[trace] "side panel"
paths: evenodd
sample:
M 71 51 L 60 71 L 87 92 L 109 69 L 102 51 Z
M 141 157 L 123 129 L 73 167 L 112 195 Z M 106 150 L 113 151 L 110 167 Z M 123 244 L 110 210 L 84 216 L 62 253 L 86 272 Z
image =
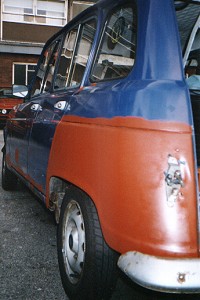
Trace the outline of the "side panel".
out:
M 95 203 L 98 211 L 105 239 L 111 247 L 120 252 L 124 252 L 132 250 L 155 255 L 193 257 L 197 256 L 197 228 L 196 197 L 194 167 L 192 143 L 192 131 L 189 125 L 182 123 L 154 121 L 148 121 L 141 118 L 125 117 L 118 117 L 110 119 L 97 118 L 93 119 L 65 116 L 57 128 L 51 150 L 47 181 L 53 176 L 58 176 L 78 186 L 88 193 Z M 178 160 L 182 160 L 181 171 L 184 183 L 177 200 L 171 205 L 167 203 L 165 173 L 168 168 L 168 155 L 174 156 Z
M 63 100 L 63 94 L 60 95 L 44 94 L 41 98 L 42 100 L 37 102 L 40 104 L 40 108 L 36 116 L 33 121 L 32 128 L 29 140 L 28 153 L 28 174 L 29 178 L 36 187 L 44 194 L 46 193 L 46 174 L 49 157 L 50 150 L 56 127 L 60 120 L 63 114 L 63 110 L 57 108 L 55 105 L 62 102 L 65 103 L 67 102 Z M 65 99 L 69 98 L 68 97 L 67 92 L 65 95 Z
M 27 159 L 29 139 L 31 131 L 33 120 L 37 114 L 37 111 L 31 109 L 33 102 L 28 102 L 19 105 L 16 109 L 12 111 L 7 123 L 7 129 L 6 148 L 8 163 L 22 175 L 27 175 L 27 171 L 28 157 Z

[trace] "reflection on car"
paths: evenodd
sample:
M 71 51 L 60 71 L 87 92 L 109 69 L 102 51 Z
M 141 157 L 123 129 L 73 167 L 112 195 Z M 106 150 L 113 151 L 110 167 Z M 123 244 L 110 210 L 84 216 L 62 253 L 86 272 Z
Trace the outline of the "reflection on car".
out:
M 11 89 L 5 88 L 4 89 L 0 89 L 0 123 L 4 125 L 5 125 L 7 119 L 9 114 L 13 107 L 23 102 L 23 100 L 18 97 L 15 97 L 13 94 Z

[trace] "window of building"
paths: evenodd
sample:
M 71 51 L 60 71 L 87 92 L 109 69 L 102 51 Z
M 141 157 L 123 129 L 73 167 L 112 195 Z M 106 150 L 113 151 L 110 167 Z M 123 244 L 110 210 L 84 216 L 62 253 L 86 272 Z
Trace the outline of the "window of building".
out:
M 29 23 L 44 24 L 54 26 L 61 26 L 65 24 L 67 20 L 66 0 L 53 1 L 53 0 L 49 1 L 45 0 L 22 0 L 18 1 L 14 0 L 3 0 L 3 20 L 11 22 Z
M 134 64 L 135 59 L 136 41 L 136 30 L 137 26 L 136 9 L 135 5 L 131 4 L 123 4 L 113 11 L 112 15 L 109 17 L 97 55 L 93 69 L 91 78 L 93 82 L 94 81 L 113 79 L 127 76 Z
M 29 85 L 31 82 L 36 66 L 36 64 L 30 64 L 18 63 L 14 63 L 13 66 L 13 84 L 22 85 Z

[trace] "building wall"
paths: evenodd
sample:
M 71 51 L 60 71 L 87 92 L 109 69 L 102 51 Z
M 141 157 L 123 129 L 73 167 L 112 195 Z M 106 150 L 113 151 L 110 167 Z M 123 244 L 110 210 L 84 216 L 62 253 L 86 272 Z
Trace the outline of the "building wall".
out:
M 13 67 L 13 63 L 25 63 L 36 64 L 38 59 L 40 51 L 38 49 L 42 48 L 45 42 L 63 26 L 58 26 L 54 19 L 50 20 L 51 17 L 47 20 L 42 17 L 36 15 L 35 17 L 24 14 L 23 16 L 23 7 L 20 11 L 20 15 L 18 20 L 18 11 L 13 10 L 13 20 L 11 15 L 5 8 L 5 11 L 2 10 L 3 1 L 5 5 L 13 5 L 20 6 L 20 0 L 12 1 L 5 0 L 0 0 L 0 88 L 8 87 L 12 87 Z M 65 0 L 65 7 L 66 11 L 63 15 L 67 18 L 62 20 L 63 24 L 68 20 L 91 4 L 95 4 L 96 0 L 87 1 L 81 0 Z M 47 8 L 47 11 L 51 9 L 51 3 L 49 0 Z M 30 18 L 35 18 L 33 23 Z M 56 0 L 53 1 L 55 4 Z
M 36 25 L 19 23 L 5 22 L 3 22 L 3 40 L 15 41 L 26 42 L 45 43 L 50 37 L 58 31 L 59 31 L 61 27 L 51 26 Z
M 11 87 L 12 85 L 13 64 L 14 62 L 23 63 L 37 63 L 38 57 L 39 56 L 31 55 L 24 55 L 18 54 L 0 53 L 0 88 Z

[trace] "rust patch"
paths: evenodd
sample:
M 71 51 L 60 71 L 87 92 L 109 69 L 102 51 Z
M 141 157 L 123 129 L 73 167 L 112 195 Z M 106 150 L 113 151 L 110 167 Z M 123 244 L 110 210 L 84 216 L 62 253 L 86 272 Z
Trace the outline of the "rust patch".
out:
M 181 285 L 182 284 L 185 282 L 186 282 L 186 274 L 184 273 L 178 273 L 178 281 Z

